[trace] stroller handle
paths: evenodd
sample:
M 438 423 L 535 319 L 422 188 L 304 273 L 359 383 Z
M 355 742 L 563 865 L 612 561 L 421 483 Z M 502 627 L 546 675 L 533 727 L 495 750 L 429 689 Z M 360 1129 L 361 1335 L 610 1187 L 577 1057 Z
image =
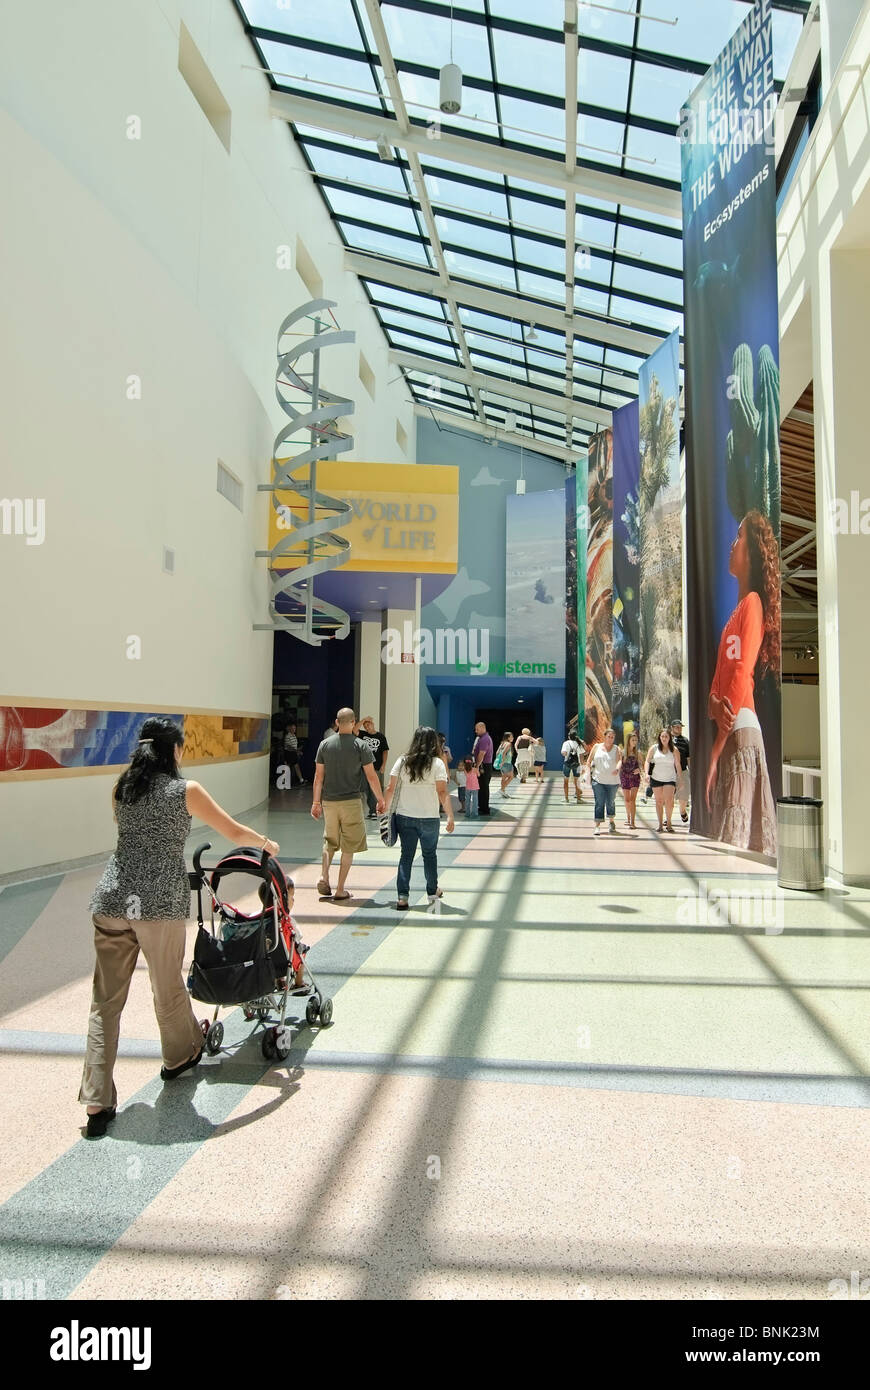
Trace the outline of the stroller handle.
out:
M 206 842 L 197 847 L 193 855 L 193 861 L 194 871 L 198 878 L 201 873 L 201 858 L 203 854 L 211 848 L 210 842 Z

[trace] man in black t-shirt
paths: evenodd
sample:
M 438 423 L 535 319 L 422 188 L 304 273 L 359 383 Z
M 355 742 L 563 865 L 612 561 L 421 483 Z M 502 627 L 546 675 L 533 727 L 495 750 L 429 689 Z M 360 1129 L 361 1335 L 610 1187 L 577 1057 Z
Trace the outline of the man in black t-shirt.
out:
M 677 778 L 676 797 L 679 803 L 682 822 L 688 822 L 689 780 L 688 770 L 690 754 L 690 743 L 683 735 L 683 726 L 681 720 L 674 720 L 671 726 L 673 742 L 679 754 L 681 765 L 681 771 Z
M 374 770 L 383 788 L 384 773 L 389 745 L 383 733 L 375 730 L 374 719 L 370 716 L 361 718 L 358 737 L 372 754 Z M 375 798 L 369 783 L 365 782 L 363 788 L 367 800 L 369 819 L 377 819 Z

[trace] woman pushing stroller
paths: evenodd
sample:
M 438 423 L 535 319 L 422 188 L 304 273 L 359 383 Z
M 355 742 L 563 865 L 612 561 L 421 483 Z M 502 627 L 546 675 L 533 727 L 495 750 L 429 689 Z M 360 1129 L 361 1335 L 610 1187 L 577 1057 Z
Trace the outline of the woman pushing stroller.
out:
M 85 1062 L 79 1100 L 87 1106 L 87 1136 L 100 1138 L 116 1115 L 117 1095 L 113 1077 L 122 1012 L 140 949 L 148 965 L 163 1055 L 162 1080 L 171 1081 L 199 1063 L 205 1042 L 181 974 L 190 901 L 190 885 L 183 850 L 194 817 L 234 843 L 253 845 L 276 856 L 280 845 L 230 817 L 197 782 L 183 780 L 179 771 L 184 740 L 181 726 L 165 716 L 145 720 L 130 764 L 112 790 L 112 809 L 118 828 L 118 842 L 92 898 L 96 959 Z

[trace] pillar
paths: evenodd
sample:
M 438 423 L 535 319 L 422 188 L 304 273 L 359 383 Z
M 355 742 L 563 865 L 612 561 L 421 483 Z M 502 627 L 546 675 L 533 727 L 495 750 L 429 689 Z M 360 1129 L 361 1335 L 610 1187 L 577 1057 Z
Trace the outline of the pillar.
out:
M 416 662 L 380 662 L 380 703 L 383 717 L 381 727 L 389 742 L 391 751 L 398 756 L 408 748 L 419 718 L 419 689 L 420 667 Z M 403 637 L 408 630 L 412 634 L 418 630 L 418 619 L 414 609 L 390 609 L 384 611 L 382 621 L 382 633 L 391 628 Z M 407 655 L 415 655 L 415 642 L 407 644 L 402 640 L 402 651 Z
M 817 557 L 819 616 L 822 793 L 825 806 L 826 870 L 844 882 L 870 882 L 870 841 L 866 833 L 866 767 L 860 751 L 866 741 L 866 695 L 870 685 L 870 649 L 867 642 L 867 576 L 870 571 L 870 535 L 861 531 L 862 519 L 870 531 L 870 486 L 867 469 L 866 330 L 870 317 L 870 246 L 844 250 L 820 250 L 813 304 L 814 397 L 816 474 Z M 846 533 L 834 529 L 831 515 L 838 501 L 845 506 Z M 859 507 L 863 500 L 868 511 L 863 517 Z
M 357 712 L 360 717 L 370 714 L 374 720 L 376 729 L 382 729 L 384 713 L 381 701 L 381 678 L 382 664 L 380 659 L 381 645 L 381 626 L 379 622 L 360 622 L 357 651 L 358 659 L 357 699 L 358 705 Z
M 830 90 L 831 83 L 847 47 L 863 5 L 863 0 L 822 0 L 820 11 L 821 33 L 822 91 L 823 100 Z

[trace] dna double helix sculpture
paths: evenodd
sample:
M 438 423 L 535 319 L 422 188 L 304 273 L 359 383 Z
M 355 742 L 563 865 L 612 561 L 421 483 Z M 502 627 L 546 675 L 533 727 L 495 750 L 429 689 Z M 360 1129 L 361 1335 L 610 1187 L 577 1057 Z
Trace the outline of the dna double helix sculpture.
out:
M 317 298 L 292 311 L 281 323 L 277 338 L 276 398 L 289 421 L 275 437 L 272 453 L 272 481 L 257 488 L 271 493 L 279 528 L 288 532 L 269 550 L 255 552 L 258 557 L 267 559 L 271 582 L 268 623 L 254 624 L 256 630 L 286 631 L 312 645 L 350 634 L 350 618 L 343 610 L 317 596 L 314 587 L 315 577 L 348 562 L 351 543 L 337 532 L 351 520 L 350 504 L 317 490 L 317 465 L 320 460 L 330 460 L 353 447 L 353 436 L 338 429 L 337 419 L 354 413 L 354 403 L 327 389 L 321 382 L 321 353 L 331 347 L 355 342 L 355 332 L 326 327 L 319 316 L 334 307 L 336 302 Z M 314 332 L 301 339 L 290 330 L 307 318 L 313 319 Z M 311 355 L 310 379 L 299 370 L 300 359 Z M 290 395 L 310 399 L 301 409 Z M 278 494 L 293 495 L 288 501 L 279 502 Z

